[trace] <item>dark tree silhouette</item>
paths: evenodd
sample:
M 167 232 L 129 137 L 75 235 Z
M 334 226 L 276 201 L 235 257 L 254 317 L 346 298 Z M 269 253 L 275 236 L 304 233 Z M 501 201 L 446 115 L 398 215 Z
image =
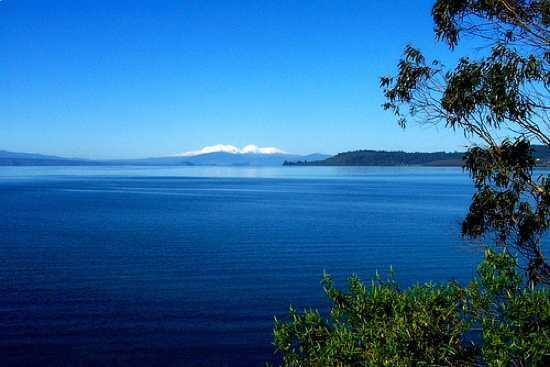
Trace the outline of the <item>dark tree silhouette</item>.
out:
M 550 281 L 550 268 L 541 249 L 541 240 L 550 223 L 550 184 L 548 175 L 534 177 L 533 170 L 535 163 L 530 146 L 533 142 L 550 147 L 549 91 L 550 83 L 550 1 L 490 0 L 437 0 L 432 10 L 436 37 L 453 49 L 465 37 L 486 43 L 488 51 L 485 57 L 475 60 L 463 56 L 452 70 L 436 60 L 428 63 L 420 50 L 407 45 L 396 76 L 380 78 L 386 99 L 385 109 L 393 111 L 402 127 L 411 119 L 423 124 L 441 124 L 449 128 L 462 130 L 466 136 L 477 138 L 482 144 L 470 148 L 465 156 L 465 167 L 472 175 L 476 189 L 469 212 L 462 226 L 462 235 L 475 239 L 492 239 L 500 247 L 514 250 L 525 257 L 528 276 L 534 284 Z

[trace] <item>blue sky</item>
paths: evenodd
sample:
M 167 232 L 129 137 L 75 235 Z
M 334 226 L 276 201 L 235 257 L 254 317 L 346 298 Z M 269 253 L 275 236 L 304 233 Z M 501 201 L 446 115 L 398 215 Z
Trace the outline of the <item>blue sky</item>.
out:
M 293 153 L 333 153 L 362 148 L 416 151 L 459 150 L 467 143 L 459 131 L 412 126 L 404 131 L 398 128 L 391 114 L 381 109 L 382 97 L 378 84 L 379 76 L 393 73 L 405 43 L 414 43 L 428 54 L 445 58 L 448 51 L 434 40 L 430 15 L 431 1 L 420 0 L 372 1 L 274 1 L 94 0 L 2 0 L 0 8 L 0 150 L 34 152 L 90 158 L 139 157 L 168 155 L 215 144 L 275 146 Z

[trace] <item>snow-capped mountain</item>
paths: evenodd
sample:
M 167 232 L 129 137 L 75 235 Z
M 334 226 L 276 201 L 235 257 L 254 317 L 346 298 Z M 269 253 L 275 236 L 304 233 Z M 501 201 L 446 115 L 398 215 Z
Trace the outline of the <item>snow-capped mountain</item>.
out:
M 185 157 L 190 157 L 213 153 L 217 153 L 244 154 L 287 154 L 283 150 L 273 147 L 261 147 L 252 144 L 244 146 L 243 148 L 239 148 L 235 146 L 231 145 L 223 144 L 219 144 L 211 146 L 206 146 L 198 150 L 185 152 L 178 155 Z
M 304 160 L 311 161 L 325 159 L 327 155 L 315 154 L 303 156 L 288 153 L 276 147 L 262 147 L 252 144 L 239 148 L 233 145 L 223 144 L 216 144 L 218 145 L 206 146 L 198 150 L 189 151 L 179 154 L 175 157 L 180 159 L 187 164 L 196 165 L 242 166 L 275 166 L 282 165 L 285 160 L 291 161 Z

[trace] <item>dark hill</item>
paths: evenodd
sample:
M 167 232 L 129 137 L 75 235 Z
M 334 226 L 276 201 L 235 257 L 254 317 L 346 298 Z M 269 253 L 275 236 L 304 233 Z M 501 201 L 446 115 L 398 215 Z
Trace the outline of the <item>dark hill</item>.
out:
M 460 152 L 446 153 L 448 152 L 434 152 L 430 153 L 416 152 L 411 153 L 400 151 L 357 150 L 338 154 L 324 160 L 314 161 L 286 161 L 283 165 L 290 166 L 462 166 L 464 153 Z M 550 166 L 550 148 L 540 145 L 533 145 L 534 154 L 537 159 L 537 165 L 542 166 Z

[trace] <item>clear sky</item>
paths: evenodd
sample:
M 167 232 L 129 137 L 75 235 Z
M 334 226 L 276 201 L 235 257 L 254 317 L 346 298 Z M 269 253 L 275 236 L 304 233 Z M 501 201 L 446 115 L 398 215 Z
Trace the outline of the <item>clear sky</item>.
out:
M 274 146 L 293 153 L 334 153 L 361 148 L 416 151 L 461 150 L 466 143 L 460 132 L 414 126 L 404 131 L 398 128 L 391 114 L 381 109 L 382 95 L 378 85 L 379 76 L 393 73 L 405 43 L 413 43 L 430 55 L 446 57 L 447 49 L 434 41 L 429 0 L 288 1 L 126 0 L 0 0 L 0 150 L 42 153 L 89 158 L 141 157 L 169 155 L 214 144 Z

